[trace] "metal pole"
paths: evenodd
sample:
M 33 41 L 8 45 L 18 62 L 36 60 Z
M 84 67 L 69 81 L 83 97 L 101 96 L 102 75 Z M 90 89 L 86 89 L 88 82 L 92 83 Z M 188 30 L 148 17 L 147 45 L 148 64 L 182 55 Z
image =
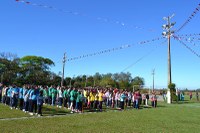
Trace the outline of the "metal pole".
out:
M 64 78 L 64 73 L 65 67 L 66 57 L 66 53 L 64 53 L 63 62 L 63 68 L 62 77 L 61 86 L 63 86 Z
M 168 34 L 168 85 L 171 84 L 171 55 L 170 42 L 171 32 L 169 27 Z M 170 25 L 170 17 L 168 17 L 168 25 Z
M 153 78 L 153 85 L 152 92 L 154 92 L 154 80 L 155 70 L 154 68 L 152 72 Z
M 161 33 L 166 37 L 167 37 L 168 41 L 168 85 L 172 83 L 171 74 L 171 58 L 170 39 L 171 35 L 175 32 L 170 30 L 172 29 L 171 28 L 175 25 L 175 22 L 173 23 L 170 22 L 170 20 L 173 16 L 174 18 L 174 14 L 171 16 L 165 17 L 162 19 L 167 20 L 167 24 L 162 26 L 164 30 L 168 31 L 166 32 Z M 168 87 L 167 94 L 167 103 L 169 103 L 170 105 L 171 101 L 171 93 L 169 88 Z
M 70 89 L 71 87 L 71 78 L 70 80 Z
M 87 77 L 86 75 L 85 87 L 86 89 L 87 85 Z
M 95 79 L 94 81 L 94 85 L 93 85 L 95 88 Z
M 3 83 L 3 74 L 2 72 L 1 79 L 1 83 Z

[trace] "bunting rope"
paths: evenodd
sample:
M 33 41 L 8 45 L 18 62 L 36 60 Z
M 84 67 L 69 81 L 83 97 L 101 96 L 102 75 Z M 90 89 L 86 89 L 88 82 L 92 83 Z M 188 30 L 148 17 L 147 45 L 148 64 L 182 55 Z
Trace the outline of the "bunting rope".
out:
M 15 0 L 16 2 L 23 3 L 25 4 L 39 7 L 46 8 L 53 10 L 59 11 L 60 12 L 69 14 L 77 16 L 87 17 L 93 19 L 104 22 L 109 23 L 113 23 L 121 26 L 124 27 L 136 29 L 143 30 L 151 32 L 155 32 L 157 30 L 155 30 L 151 28 L 152 29 L 147 29 L 140 26 L 132 25 L 125 23 L 122 21 L 120 21 L 112 19 L 101 17 L 94 17 L 78 12 L 73 11 L 69 11 L 61 9 L 55 8 L 57 7 L 50 6 L 43 4 L 32 3 L 32 2 L 24 0 Z
M 187 44 L 182 41 L 181 40 L 179 37 L 173 35 L 174 38 L 176 38 L 174 39 L 178 41 L 184 46 L 191 52 L 195 55 L 200 58 L 200 55 L 190 47 L 187 45 L 185 45 Z
M 193 12 L 183 24 L 176 32 L 178 32 L 182 29 L 194 18 L 197 13 L 198 11 L 199 13 L 200 7 L 200 2 Z
M 191 42 L 200 41 L 200 38 L 194 37 L 179 37 L 179 39 L 189 42 Z
M 200 46 L 198 44 L 199 42 L 197 41 L 200 41 L 200 38 L 197 36 L 200 35 L 200 34 L 186 34 L 184 35 L 176 35 L 176 38 L 177 36 L 180 40 L 185 41 L 189 43 L 195 45 L 193 46 L 198 46 L 196 45 Z M 175 38 L 174 37 L 174 39 L 175 39 Z
M 131 47 L 131 46 L 135 45 L 135 44 L 131 44 L 129 45 L 123 45 L 119 47 L 111 48 L 112 49 L 103 50 L 101 51 L 88 54 L 87 54 L 80 56 L 75 57 L 67 59 L 67 61 L 71 61 L 80 59 L 84 58 L 93 57 L 91 56 L 101 55 L 107 53 L 116 51 Z M 159 38 L 150 39 L 152 40 L 141 41 L 137 43 L 136 44 L 144 44 L 156 41 L 164 38 L 162 37 L 157 37 Z
M 195 45 L 193 46 L 198 46 L 196 45 L 200 42 L 197 43 L 197 41 L 200 41 L 200 37 L 197 36 L 200 36 L 200 33 L 195 33 L 197 34 L 188 34 L 176 35 L 177 37 L 183 41 L 183 40 L 189 43 Z
M 152 53 L 155 49 L 153 49 L 146 54 L 141 57 L 133 63 L 121 71 L 124 72 L 138 63 L 146 57 Z M 166 42 L 167 42 L 167 38 L 165 41 L 160 44 L 162 44 Z
M 187 34 L 175 35 L 178 37 L 186 36 L 187 37 L 196 36 L 200 36 L 200 33 L 195 33 L 193 34 Z

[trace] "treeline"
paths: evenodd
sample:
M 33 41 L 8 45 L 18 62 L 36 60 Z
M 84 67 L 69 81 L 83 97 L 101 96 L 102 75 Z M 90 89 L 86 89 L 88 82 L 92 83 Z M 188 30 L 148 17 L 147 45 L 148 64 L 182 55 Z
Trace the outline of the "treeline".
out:
M 15 55 L 11 53 L 0 53 L 0 68 L 1 82 L 6 85 L 17 84 L 15 85 L 21 86 L 24 84 L 45 85 L 60 85 L 61 81 L 61 77 L 60 74 L 56 74 L 49 69 L 54 66 L 54 62 L 50 59 L 38 56 L 27 56 L 20 58 L 19 58 Z M 132 88 L 133 86 L 138 87 L 144 85 L 144 79 L 138 76 L 133 78 L 129 72 L 126 73 L 122 72 L 121 73 L 117 73 L 113 74 L 110 73 L 104 74 L 97 73 L 93 75 L 88 76 L 84 75 L 80 75 L 75 77 L 65 77 L 63 85 L 73 87 L 86 87 L 90 86 L 92 87 L 96 86 L 103 87 L 116 87 L 122 89 Z

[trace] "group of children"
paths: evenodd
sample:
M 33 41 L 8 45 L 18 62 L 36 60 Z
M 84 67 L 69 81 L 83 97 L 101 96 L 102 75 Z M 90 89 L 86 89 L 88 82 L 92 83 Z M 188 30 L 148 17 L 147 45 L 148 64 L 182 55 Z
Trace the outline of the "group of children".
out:
M 28 111 L 31 115 L 35 114 L 41 117 L 42 113 L 42 108 L 43 104 L 46 104 L 59 107 L 60 108 L 64 107 L 69 109 L 72 113 L 76 112 L 81 113 L 86 108 L 92 110 L 102 111 L 103 102 L 107 108 L 116 108 L 122 111 L 126 107 L 132 107 L 138 109 L 141 104 L 148 105 L 149 95 L 147 94 L 142 94 L 138 91 L 134 92 L 109 88 L 110 89 L 98 88 L 83 88 L 85 89 L 79 88 L 80 89 L 75 88 L 59 87 L 61 86 L 55 87 L 56 86 L 47 87 L 49 86 L 42 87 L 44 86 L 25 85 L 21 88 L 14 85 L 8 87 L 4 86 L 2 90 L 2 103 L 8 105 L 12 109 L 18 109 L 23 110 L 26 114 Z M 154 93 L 151 98 L 152 107 L 157 107 L 157 98 Z

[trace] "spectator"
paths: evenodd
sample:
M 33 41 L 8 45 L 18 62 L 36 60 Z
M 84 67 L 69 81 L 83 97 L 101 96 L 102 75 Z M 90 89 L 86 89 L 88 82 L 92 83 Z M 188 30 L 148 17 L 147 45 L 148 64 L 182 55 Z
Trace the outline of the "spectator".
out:
M 2 101 L 2 95 L 3 85 L 4 84 L 0 83 L 0 104 Z
M 196 91 L 196 96 L 198 102 L 199 100 L 199 96 L 198 91 Z
M 38 112 L 37 110 L 38 116 L 42 116 L 42 108 L 44 100 L 43 95 L 43 91 L 41 91 L 40 90 L 39 95 L 37 98 L 37 104 Z
M 192 100 L 192 92 L 190 92 L 189 97 L 190 95 L 190 100 Z

